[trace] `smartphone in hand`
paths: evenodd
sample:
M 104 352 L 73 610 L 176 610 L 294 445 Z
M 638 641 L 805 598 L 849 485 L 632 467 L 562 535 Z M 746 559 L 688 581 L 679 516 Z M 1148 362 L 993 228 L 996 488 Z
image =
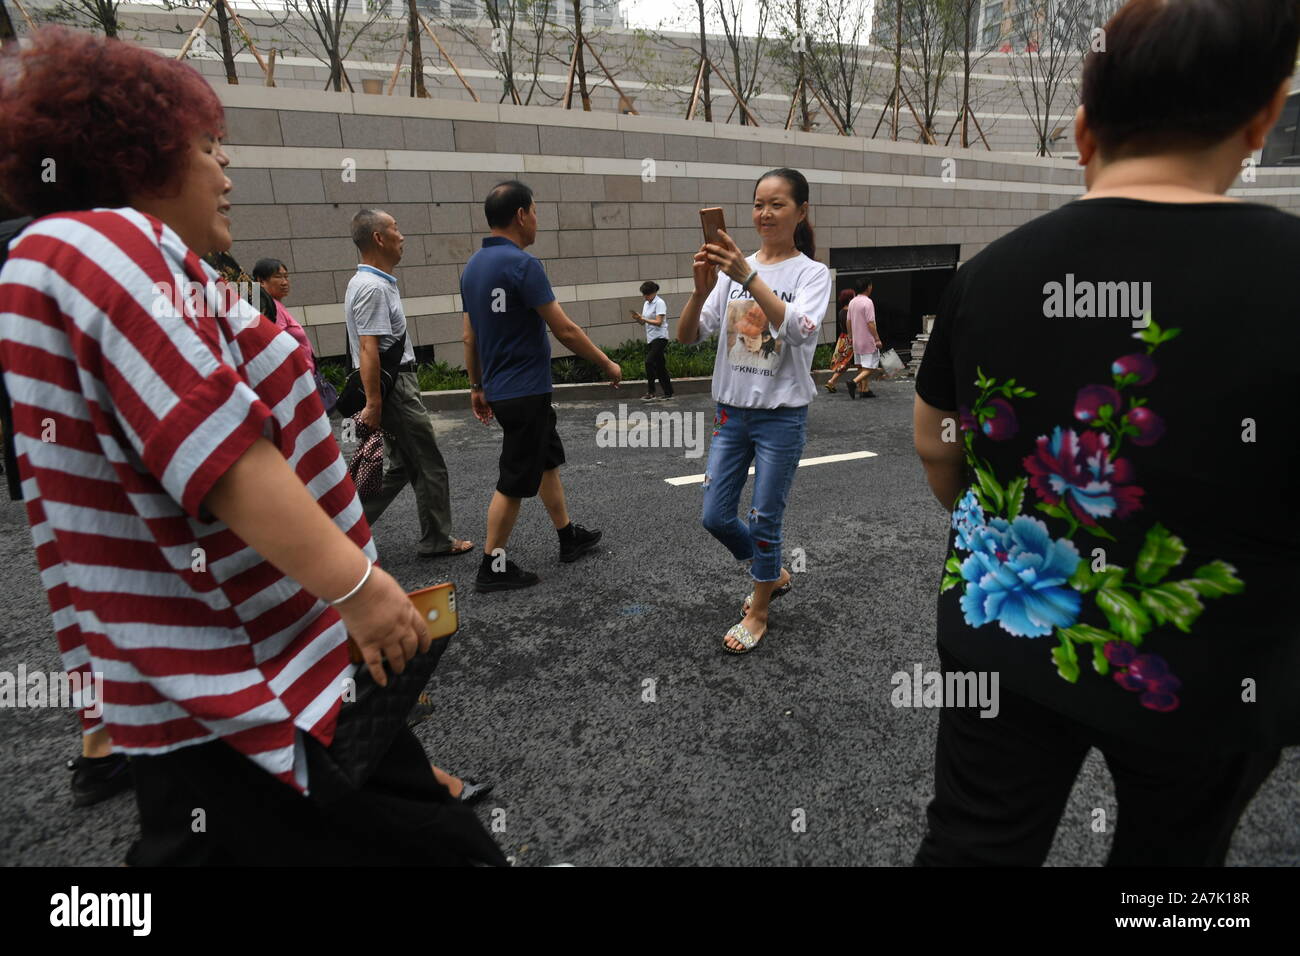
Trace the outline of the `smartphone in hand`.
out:
M 725 231 L 725 221 L 723 209 L 719 206 L 700 209 L 700 215 L 704 236 L 705 244 L 718 244 L 720 240 L 717 234 L 720 231 Z
M 423 618 L 431 640 L 438 640 L 454 634 L 458 628 L 458 617 L 454 584 L 449 581 L 412 592 L 408 596 Z
M 419 612 L 431 639 L 436 641 L 450 636 L 458 630 L 458 616 L 455 593 L 455 586 L 451 581 L 414 591 L 407 595 Z M 363 659 L 359 647 L 349 635 L 347 642 L 350 658 L 353 663 L 361 663 Z

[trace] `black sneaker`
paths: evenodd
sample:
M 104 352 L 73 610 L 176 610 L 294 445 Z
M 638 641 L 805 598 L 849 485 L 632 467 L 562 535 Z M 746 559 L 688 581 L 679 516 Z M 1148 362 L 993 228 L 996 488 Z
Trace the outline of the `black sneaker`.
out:
M 507 561 L 505 570 L 499 572 L 481 567 L 475 579 L 475 591 L 480 592 L 486 592 L 521 589 L 536 585 L 540 580 L 536 574 L 522 570 L 512 561 Z
M 878 396 L 872 390 L 868 389 L 862 393 L 862 398 L 874 398 Z
M 572 535 L 560 537 L 561 549 L 560 561 L 568 563 L 576 560 L 582 555 L 596 548 L 602 536 L 602 532 L 598 530 L 589 530 L 575 523 L 571 523 Z
M 851 400 L 856 400 L 858 388 L 856 382 L 850 379 L 847 384 L 847 390 Z
M 81 756 L 68 761 L 68 768 L 73 771 L 72 785 L 73 805 L 77 807 L 87 807 L 108 799 L 132 787 L 133 783 L 126 755 L 115 753 L 103 758 L 89 758 Z

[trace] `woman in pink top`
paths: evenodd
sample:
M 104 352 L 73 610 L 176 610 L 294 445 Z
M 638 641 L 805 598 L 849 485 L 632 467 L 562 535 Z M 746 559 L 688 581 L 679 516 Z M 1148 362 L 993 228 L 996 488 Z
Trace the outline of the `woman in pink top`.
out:
M 856 363 L 861 371 L 853 381 L 858 387 L 863 398 L 874 398 L 875 394 L 870 389 L 869 380 L 873 370 L 879 369 L 881 342 L 876 326 L 874 304 L 870 298 L 873 284 L 870 278 L 862 278 L 856 285 L 858 294 L 849 304 L 847 308 L 850 332 L 854 346 Z
M 272 319 L 278 328 L 289 333 L 298 342 L 299 350 L 314 374 L 316 365 L 312 348 L 304 329 L 283 306 L 282 301 L 290 291 L 290 282 L 287 268 L 280 260 L 273 258 L 262 258 L 255 264 L 252 275 L 274 302 L 274 315 L 267 313 L 267 317 Z

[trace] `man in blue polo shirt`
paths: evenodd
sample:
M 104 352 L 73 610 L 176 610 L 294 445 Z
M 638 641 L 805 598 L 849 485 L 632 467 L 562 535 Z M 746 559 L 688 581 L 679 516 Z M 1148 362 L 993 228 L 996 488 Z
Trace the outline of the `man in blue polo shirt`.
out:
M 498 482 L 488 510 L 487 540 L 475 590 L 482 592 L 523 588 L 538 583 L 538 577 L 505 558 L 505 548 L 518 515 L 521 499 L 540 494 L 559 536 L 561 561 L 570 562 L 596 547 L 602 533 L 571 523 L 557 467 L 566 461 L 552 405 L 551 353 L 547 327 L 568 350 L 598 365 L 615 388 L 621 382 L 621 371 L 560 308 L 540 261 L 523 250 L 535 241 L 539 221 L 531 189 L 513 179 L 494 186 L 483 205 L 491 234 L 466 265 L 461 276 L 466 364 L 471 384 L 471 403 L 475 416 L 486 425 L 496 418 L 504 432 Z

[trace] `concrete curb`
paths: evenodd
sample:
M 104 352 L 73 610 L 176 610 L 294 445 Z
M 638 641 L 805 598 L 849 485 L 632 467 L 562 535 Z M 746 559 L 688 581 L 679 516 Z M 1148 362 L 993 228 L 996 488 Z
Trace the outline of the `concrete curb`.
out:
M 625 401 L 639 399 L 643 393 L 645 380 L 624 381 L 617 391 L 606 382 L 554 384 L 554 398 L 555 402 L 612 399 Z M 421 391 L 421 398 L 426 408 L 431 411 L 469 410 L 470 401 L 468 389 Z M 675 394 L 710 394 L 712 380 L 711 376 L 673 379 Z M 812 374 L 819 387 L 831 376 L 830 370 L 815 370 Z M 905 376 L 905 371 L 892 374 L 883 379 L 896 381 Z

